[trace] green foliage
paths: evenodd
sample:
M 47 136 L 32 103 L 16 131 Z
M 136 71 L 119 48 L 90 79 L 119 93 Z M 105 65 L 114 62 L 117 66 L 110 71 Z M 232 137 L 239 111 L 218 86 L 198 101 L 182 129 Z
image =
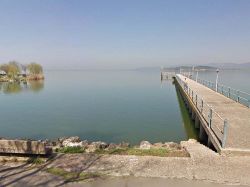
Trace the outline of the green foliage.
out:
M 32 157 L 34 158 L 30 158 L 27 162 L 30 164 L 33 164 L 40 165 L 45 163 L 45 160 L 39 157 Z
M 82 172 L 78 173 L 80 172 L 69 172 L 64 170 L 60 168 L 51 167 L 53 168 L 48 168 L 46 171 L 51 174 L 63 177 L 66 181 L 70 182 L 74 182 L 90 179 L 100 177 L 100 174 L 96 173 Z
M 41 74 L 43 73 L 43 69 L 41 65 L 37 63 L 31 63 L 27 65 L 24 65 L 19 63 L 15 61 L 10 61 L 10 62 L 6 64 L 0 65 L 0 70 L 1 70 L 7 73 L 9 77 L 15 78 L 13 77 L 15 76 L 22 71 L 26 72 L 27 68 L 29 70 L 30 74 L 36 75 L 37 74 Z
M 134 148 L 117 148 L 119 149 L 103 150 L 97 150 L 96 153 L 101 154 L 110 154 L 127 155 L 145 156 L 154 156 L 167 157 L 170 152 L 168 149 L 160 148 L 154 148 L 146 150 L 142 149 Z
M 81 147 L 77 147 L 79 146 L 75 147 L 65 147 L 57 149 L 56 148 L 56 152 L 63 153 L 72 153 L 70 154 L 79 153 L 84 153 L 85 152 L 83 148 Z
M 164 148 L 157 148 L 145 149 L 141 149 L 134 147 L 130 148 L 124 148 L 104 149 L 98 149 L 93 153 L 100 154 L 120 155 L 126 155 L 145 156 L 150 156 L 169 157 L 189 157 L 190 155 L 184 150 L 171 150 Z M 83 153 L 86 151 L 81 147 L 66 147 L 57 149 L 56 148 L 56 152 L 63 153 L 67 153 L 71 154 L 78 153 Z
M 8 66 L 10 65 L 6 64 L 4 64 L 0 66 L 0 70 L 4 71 L 6 74 L 8 71 Z
M 132 155 L 145 156 L 158 156 L 163 157 L 168 156 L 166 155 L 170 152 L 168 151 L 170 150 L 161 148 L 158 149 L 154 148 L 156 149 L 151 149 L 145 150 L 139 149 L 133 148 L 135 149 L 129 149 L 127 152 L 128 155 Z
M 7 74 L 10 78 L 14 78 L 19 72 L 20 74 L 21 69 L 20 71 L 20 66 L 18 62 L 14 61 L 10 61 L 8 64 L 4 64 L 0 66 L 0 69 L 5 72 L 7 73 Z
M 14 78 L 19 72 L 20 74 L 20 69 L 18 68 L 19 67 L 13 64 L 9 64 L 8 68 L 8 72 L 7 73 L 9 77 Z
M 43 73 L 43 69 L 41 65 L 36 63 L 32 63 L 28 65 L 27 68 L 31 74 L 39 74 Z

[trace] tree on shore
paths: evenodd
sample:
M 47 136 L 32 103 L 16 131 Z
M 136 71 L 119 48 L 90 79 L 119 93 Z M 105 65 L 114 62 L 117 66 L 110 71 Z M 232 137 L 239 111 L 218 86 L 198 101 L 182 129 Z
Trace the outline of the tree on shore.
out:
M 4 71 L 10 79 L 15 80 L 19 79 L 20 81 L 22 78 L 23 77 L 18 75 L 22 74 L 25 77 L 27 77 L 27 80 L 37 80 L 44 79 L 43 73 L 43 69 L 41 65 L 37 63 L 34 63 L 34 62 L 27 65 L 24 65 L 19 63 L 15 61 L 10 61 L 10 62 L 6 64 L 0 65 L 0 70 Z M 26 74 L 28 71 L 28 75 Z
M 27 68 L 31 75 L 32 74 L 42 74 L 43 73 L 43 69 L 41 65 L 36 63 L 32 63 L 28 65 Z
M 21 69 L 20 71 L 20 64 L 18 62 L 14 61 L 10 61 L 8 64 L 4 64 L 0 66 L 0 69 L 6 73 L 9 77 L 13 78 L 20 73 Z
M 20 74 L 20 69 L 16 66 L 12 64 L 9 64 L 8 73 L 7 73 L 9 77 L 13 78 L 17 75 L 18 75 L 19 72 Z
M 0 70 L 5 72 L 6 74 L 8 71 L 8 64 L 4 64 L 0 66 Z

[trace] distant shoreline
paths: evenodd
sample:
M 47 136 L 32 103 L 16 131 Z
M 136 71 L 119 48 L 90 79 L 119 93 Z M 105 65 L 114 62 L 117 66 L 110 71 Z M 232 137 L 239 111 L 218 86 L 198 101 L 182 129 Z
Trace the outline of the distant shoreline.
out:
M 8 77 L 7 75 L 1 76 L 0 77 L 0 82 L 22 82 L 33 81 L 44 80 L 45 78 L 46 77 L 42 74 L 33 74 L 25 76 L 22 75 L 18 77 L 14 78 Z

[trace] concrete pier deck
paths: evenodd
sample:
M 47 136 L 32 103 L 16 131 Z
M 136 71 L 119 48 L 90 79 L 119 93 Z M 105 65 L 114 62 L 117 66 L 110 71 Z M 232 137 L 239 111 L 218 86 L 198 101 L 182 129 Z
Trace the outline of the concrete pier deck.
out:
M 207 122 L 209 121 L 209 108 L 213 108 L 213 115 L 211 128 L 207 128 L 208 124 L 200 123 L 204 126 L 205 130 L 209 129 L 208 136 L 212 141 L 214 145 L 218 151 L 239 152 L 250 152 L 250 109 L 247 107 L 219 93 L 199 83 L 180 74 L 176 74 L 176 78 L 184 95 L 184 97 L 192 103 L 192 107 L 196 114 L 202 119 Z M 228 122 L 228 131 L 226 137 L 226 142 L 224 147 L 222 149 L 221 142 L 222 140 L 224 123 L 222 122 L 226 119 Z M 201 105 L 204 105 L 203 110 L 201 110 Z M 198 98 L 196 102 L 196 97 Z

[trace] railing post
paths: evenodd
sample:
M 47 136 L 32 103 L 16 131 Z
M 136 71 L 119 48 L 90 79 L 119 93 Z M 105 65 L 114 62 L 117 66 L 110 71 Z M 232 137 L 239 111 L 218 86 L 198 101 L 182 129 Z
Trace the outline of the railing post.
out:
M 192 102 L 193 100 L 193 89 L 192 91 Z
M 239 90 L 237 90 L 237 102 L 240 102 Z
M 204 103 L 203 102 L 203 98 L 201 101 L 201 115 L 203 112 L 203 107 Z
M 196 95 L 196 107 L 197 105 L 197 93 Z
M 210 108 L 209 111 L 209 128 L 211 128 L 212 122 L 212 108 Z
M 230 99 L 231 95 L 230 91 L 231 91 L 230 87 L 227 89 L 229 89 L 228 92 L 228 96 Z
M 223 88 L 223 84 L 221 90 L 222 88 L 222 94 L 224 94 Z
M 226 118 L 224 121 L 223 134 L 222 144 L 222 148 L 225 148 L 226 140 L 227 140 L 228 128 L 228 122 Z

